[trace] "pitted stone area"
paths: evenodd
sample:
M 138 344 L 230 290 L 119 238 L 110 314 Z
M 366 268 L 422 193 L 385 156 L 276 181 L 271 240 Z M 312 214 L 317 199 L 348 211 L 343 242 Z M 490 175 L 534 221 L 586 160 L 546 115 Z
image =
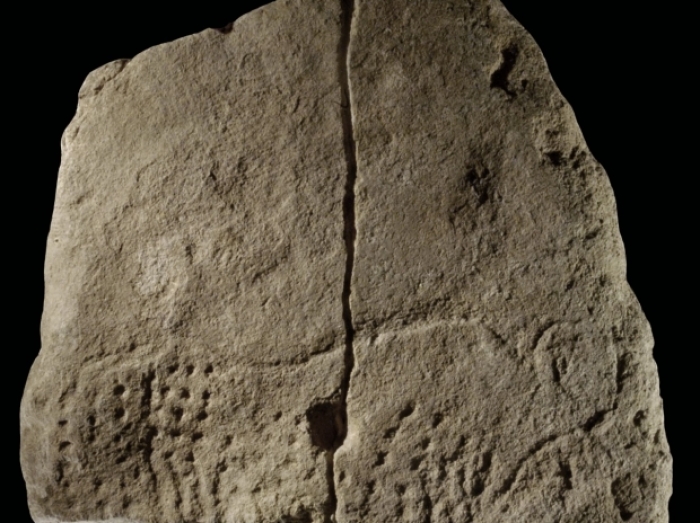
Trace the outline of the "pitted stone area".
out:
M 21 409 L 22 461 L 31 512 L 35 522 L 194 523 L 500 523 L 519 521 L 562 523 L 666 523 L 672 475 L 650 329 L 628 284 L 613 195 L 605 172 L 589 152 L 571 110 L 552 81 L 538 47 L 497 0 L 279 0 L 242 17 L 224 31 L 209 30 L 149 49 L 131 60 L 113 61 L 89 75 L 80 91 L 78 112 L 64 134 L 55 208 L 47 249 L 42 348 L 29 376 Z

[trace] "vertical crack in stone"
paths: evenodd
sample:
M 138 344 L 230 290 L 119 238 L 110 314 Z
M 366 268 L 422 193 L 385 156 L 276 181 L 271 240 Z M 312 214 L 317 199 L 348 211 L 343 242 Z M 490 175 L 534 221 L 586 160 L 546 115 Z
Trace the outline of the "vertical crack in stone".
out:
M 341 90 L 341 111 L 345 157 L 347 166 L 347 173 L 343 203 L 344 229 L 344 238 L 346 246 L 346 261 L 342 295 L 342 310 L 345 332 L 344 374 L 341 382 L 337 421 L 339 425 L 336 440 L 331 451 L 327 453 L 328 466 L 327 470 L 330 504 L 326 519 L 328 523 L 336 522 L 337 498 L 334 471 L 335 452 L 344 442 L 347 432 L 347 399 L 351 376 L 355 361 L 353 345 L 354 331 L 350 301 L 356 233 L 355 220 L 355 184 L 357 176 L 356 148 L 353 129 L 349 71 L 349 50 L 355 6 L 353 0 L 341 0 L 341 35 L 338 51 L 338 72 Z

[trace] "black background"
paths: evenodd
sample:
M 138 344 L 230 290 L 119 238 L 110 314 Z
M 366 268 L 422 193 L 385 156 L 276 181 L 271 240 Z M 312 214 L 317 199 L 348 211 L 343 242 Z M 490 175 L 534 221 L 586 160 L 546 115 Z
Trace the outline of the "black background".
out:
M 690 442 L 684 440 L 696 402 L 691 403 L 690 350 L 697 344 L 690 339 L 691 312 L 697 312 L 697 305 L 685 296 L 697 286 L 691 270 L 691 247 L 698 237 L 690 234 L 690 175 L 689 142 L 680 124 L 691 117 L 689 103 L 695 91 L 690 75 L 693 65 L 682 41 L 684 14 L 675 9 L 644 8 L 641 3 L 609 0 L 504 0 L 504 4 L 535 38 L 547 59 L 553 78 L 573 108 L 592 153 L 603 164 L 611 180 L 618 204 L 620 226 L 628 258 L 628 278 L 652 326 L 656 342 L 654 353 L 659 369 L 667 432 L 674 460 L 674 494 L 670 503 L 671 522 L 690 521 L 690 489 Z M 19 365 L 5 368 L 11 379 L 11 434 L 17 437 L 19 401 L 30 365 L 39 350 L 39 325 L 43 296 L 43 259 L 60 156 L 60 135 L 75 111 L 78 89 L 88 72 L 117 58 L 128 58 L 153 45 L 211 27 L 222 27 L 243 13 L 266 2 L 199 2 L 180 8 L 173 5 L 166 11 L 152 9 L 150 5 L 94 4 L 99 12 L 64 4 L 34 13 L 28 5 L 24 18 L 5 19 L 5 24 L 15 24 L 12 45 L 5 49 L 4 86 L 10 90 L 5 101 L 6 127 L 12 136 L 4 141 L 11 168 L 4 177 L 10 184 L 5 208 L 14 209 L 8 228 L 13 237 L 8 272 L 11 312 L 6 325 L 11 342 L 5 352 Z M 29 521 L 25 489 L 18 464 L 17 439 L 6 462 L 12 488 L 4 493 L 18 511 L 4 510 L 7 521 Z

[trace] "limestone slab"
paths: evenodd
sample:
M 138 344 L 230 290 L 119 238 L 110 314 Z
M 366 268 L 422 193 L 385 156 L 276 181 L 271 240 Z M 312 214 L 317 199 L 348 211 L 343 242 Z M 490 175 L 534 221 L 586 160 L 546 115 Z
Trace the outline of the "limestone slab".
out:
M 625 260 L 612 192 L 605 171 L 590 154 L 570 108 L 554 84 L 536 43 L 498 2 L 391 1 L 358 3 L 351 49 L 350 72 L 357 157 L 356 244 L 351 301 L 355 323 L 355 367 L 350 381 L 348 438 L 336 457 L 340 521 L 572 521 L 666 521 L 670 482 L 670 465 L 649 328 L 625 279 Z
M 22 462 L 32 517 L 38 522 L 210 523 L 509 522 L 666 522 L 671 470 L 650 329 L 629 286 L 612 190 L 604 170 L 589 152 L 572 110 L 553 83 L 538 46 L 497 0 L 279 0 L 242 17 L 224 31 L 209 30 L 147 50 L 133 59 L 108 63 L 85 79 L 76 116 L 64 134 L 55 208 L 47 248 L 42 348 L 29 377 L 21 408 Z
M 340 38 L 340 4 L 332 2 L 279 2 L 244 16 L 227 32 L 211 30 L 150 49 L 129 61 L 111 63 L 90 74 L 80 92 L 79 110 L 64 135 L 55 209 L 48 241 L 41 353 L 32 369 L 22 406 L 22 460 L 32 514 L 36 521 L 96 521 L 119 517 L 132 521 L 277 521 L 295 517 L 321 521 L 330 497 L 325 451 L 310 441 L 306 410 L 334 394 L 344 375 L 345 332 L 341 299 L 346 259 L 342 205 L 346 177 L 336 45 Z

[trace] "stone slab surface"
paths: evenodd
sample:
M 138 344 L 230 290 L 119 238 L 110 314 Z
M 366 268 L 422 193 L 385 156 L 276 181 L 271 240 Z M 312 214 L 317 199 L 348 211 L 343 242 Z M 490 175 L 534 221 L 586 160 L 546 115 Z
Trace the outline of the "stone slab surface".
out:
M 358 169 L 356 211 L 357 242 L 351 295 L 355 324 L 355 365 L 348 399 L 349 435 L 336 458 L 341 521 L 609 522 L 620 521 L 665 521 L 670 487 L 670 465 L 649 328 L 625 279 L 625 257 L 617 226 L 615 204 L 606 174 L 588 151 L 572 111 L 555 86 L 535 42 L 498 2 L 391 1 L 358 3 L 351 49 L 350 75 Z
M 336 48 L 340 37 L 340 4 L 331 2 L 280 2 L 246 15 L 227 33 L 211 30 L 150 49 L 131 60 L 109 64 L 90 75 L 81 90 L 78 113 L 65 133 L 54 216 L 48 241 L 42 352 L 31 371 L 22 408 L 22 460 L 33 517 L 67 521 L 124 518 L 135 521 L 279 521 L 286 517 L 323 514 L 329 501 L 325 453 L 309 440 L 306 413 L 312 404 L 335 394 L 344 374 L 345 333 L 341 299 L 346 259 L 342 205 L 346 175 Z
M 31 512 L 36 522 L 189 523 L 329 523 L 666 522 L 672 475 L 650 329 L 628 284 L 612 189 L 603 169 L 589 152 L 571 109 L 554 84 L 537 45 L 496 0 L 278 0 L 241 18 L 224 31 L 210 30 L 147 50 L 134 58 L 105 65 L 85 79 L 76 115 L 66 131 L 46 261 L 46 291 L 41 350 L 29 376 L 21 409 L 22 461 Z

